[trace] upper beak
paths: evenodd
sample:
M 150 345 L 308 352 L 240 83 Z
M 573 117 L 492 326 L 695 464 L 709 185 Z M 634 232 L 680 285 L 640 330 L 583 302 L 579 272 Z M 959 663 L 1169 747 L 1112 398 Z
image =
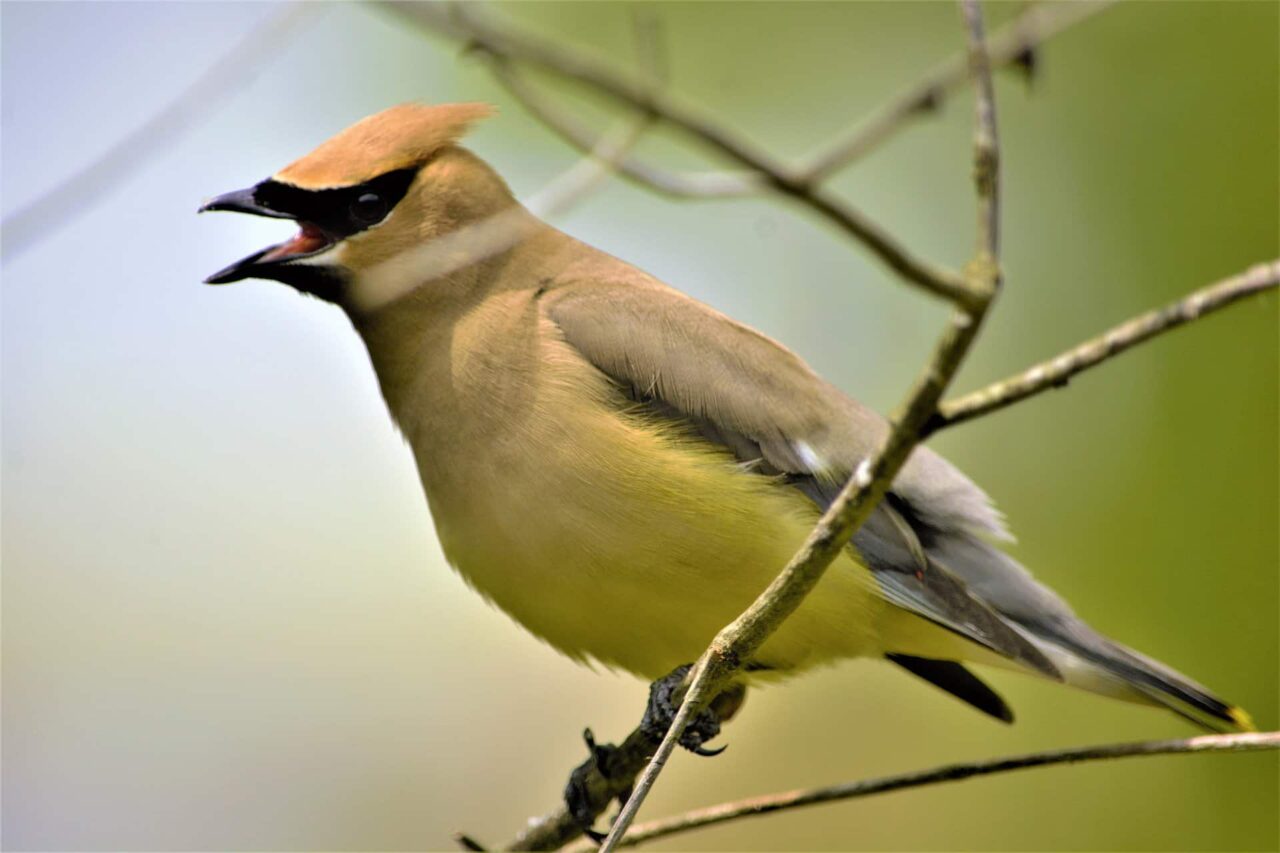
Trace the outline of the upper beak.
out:
M 319 228 L 307 222 L 299 221 L 301 231 L 291 240 L 265 248 L 230 265 L 203 280 L 208 284 L 225 284 L 252 277 L 279 278 L 279 274 L 271 275 L 269 271 L 288 261 L 318 253 L 330 247 L 335 240 Z M 257 187 L 253 187 L 220 195 L 203 203 L 196 212 L 217 211 L 230 211 L 274 218 L 297 220 L 293 214 L 266 206 L 256 200 L 255 194 Z
M 256 186 L 223 194 L 206 201 L 198 209 L 198 213 L 213 211 L 228 211 L 245 213 L 267 217 L 293 219 L 290 214 L 261 205 L 255 199 Z

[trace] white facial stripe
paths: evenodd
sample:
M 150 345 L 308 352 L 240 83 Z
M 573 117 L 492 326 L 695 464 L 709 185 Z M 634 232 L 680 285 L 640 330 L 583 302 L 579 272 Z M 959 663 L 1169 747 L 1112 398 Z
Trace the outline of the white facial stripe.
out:
M 335 265 L 342 244 L 339 242 L 318 253 L 306 257 L 286 262 L 291 265 L 323 266 L 328 265 Z

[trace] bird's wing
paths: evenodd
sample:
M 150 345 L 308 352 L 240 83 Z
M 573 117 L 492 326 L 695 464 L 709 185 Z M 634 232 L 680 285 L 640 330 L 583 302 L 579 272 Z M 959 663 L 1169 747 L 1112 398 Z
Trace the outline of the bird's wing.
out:
M 781 476 L 823 508 L 828 505 L 858 463 L 872 453 L 888 431 L 887 422 L 820 378 L 793 353 L 767 337 L 649 278 L 612 282 L 562 280 L 541 295 L 546 313 L 568 342 L 639 404 L 694 431 L 707 441 L 728 449 L 749 469 L 764 475 Z M 928 536 L 945 535 L 949 531 L 1004 533 L 999 519 L 982 492 L 954 468 L 926 448 L 918 448 L 895 481 L 890 494 L 855 536 L 853 544 L 869 565 L 887 600 L 1051 677 L 1059 676 L 1053 664 L 1028 640 L 967 589 L 965 583 L 928 553 Z

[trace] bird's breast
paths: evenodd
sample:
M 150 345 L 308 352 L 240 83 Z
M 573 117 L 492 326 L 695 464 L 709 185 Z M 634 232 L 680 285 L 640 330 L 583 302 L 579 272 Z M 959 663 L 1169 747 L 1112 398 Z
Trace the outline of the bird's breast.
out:
M 397 417 L 412 445 L 443 549 L 451 564 L 479 591 L 536 634 L 572 657 L 591 658 L 653 678 L 697 657 L 709 640 L 765 587 L 803 540 L 816 514 L 804 498 L 769 479 L 744 472 L 727 453 L 633 412 L 611 381 L 566 343 L 533 300 L 486 305 L 460 319 L 437 351 L 438 364 L 421 368 L 420 382 Z M 858 567 L 850 560 L 828 595 L 810 599 L 808 619 L 793 619 L 790 641 L 770 644 L 781 668 L 802 665 L 807 659 L 859 653 L 872 605 Z

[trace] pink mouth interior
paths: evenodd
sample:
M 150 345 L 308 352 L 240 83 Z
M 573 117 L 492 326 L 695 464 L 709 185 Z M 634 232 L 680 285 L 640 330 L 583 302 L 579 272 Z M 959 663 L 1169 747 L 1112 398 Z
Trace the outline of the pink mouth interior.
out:
M 322 231 L 311 223 L 301 222 L 299 233 L 290 240 L 274 248 L 262 257 L 260 261 L 273 261 L 293 256 L 309 254 L 318 251 L 328 245 L 329 241 Z

